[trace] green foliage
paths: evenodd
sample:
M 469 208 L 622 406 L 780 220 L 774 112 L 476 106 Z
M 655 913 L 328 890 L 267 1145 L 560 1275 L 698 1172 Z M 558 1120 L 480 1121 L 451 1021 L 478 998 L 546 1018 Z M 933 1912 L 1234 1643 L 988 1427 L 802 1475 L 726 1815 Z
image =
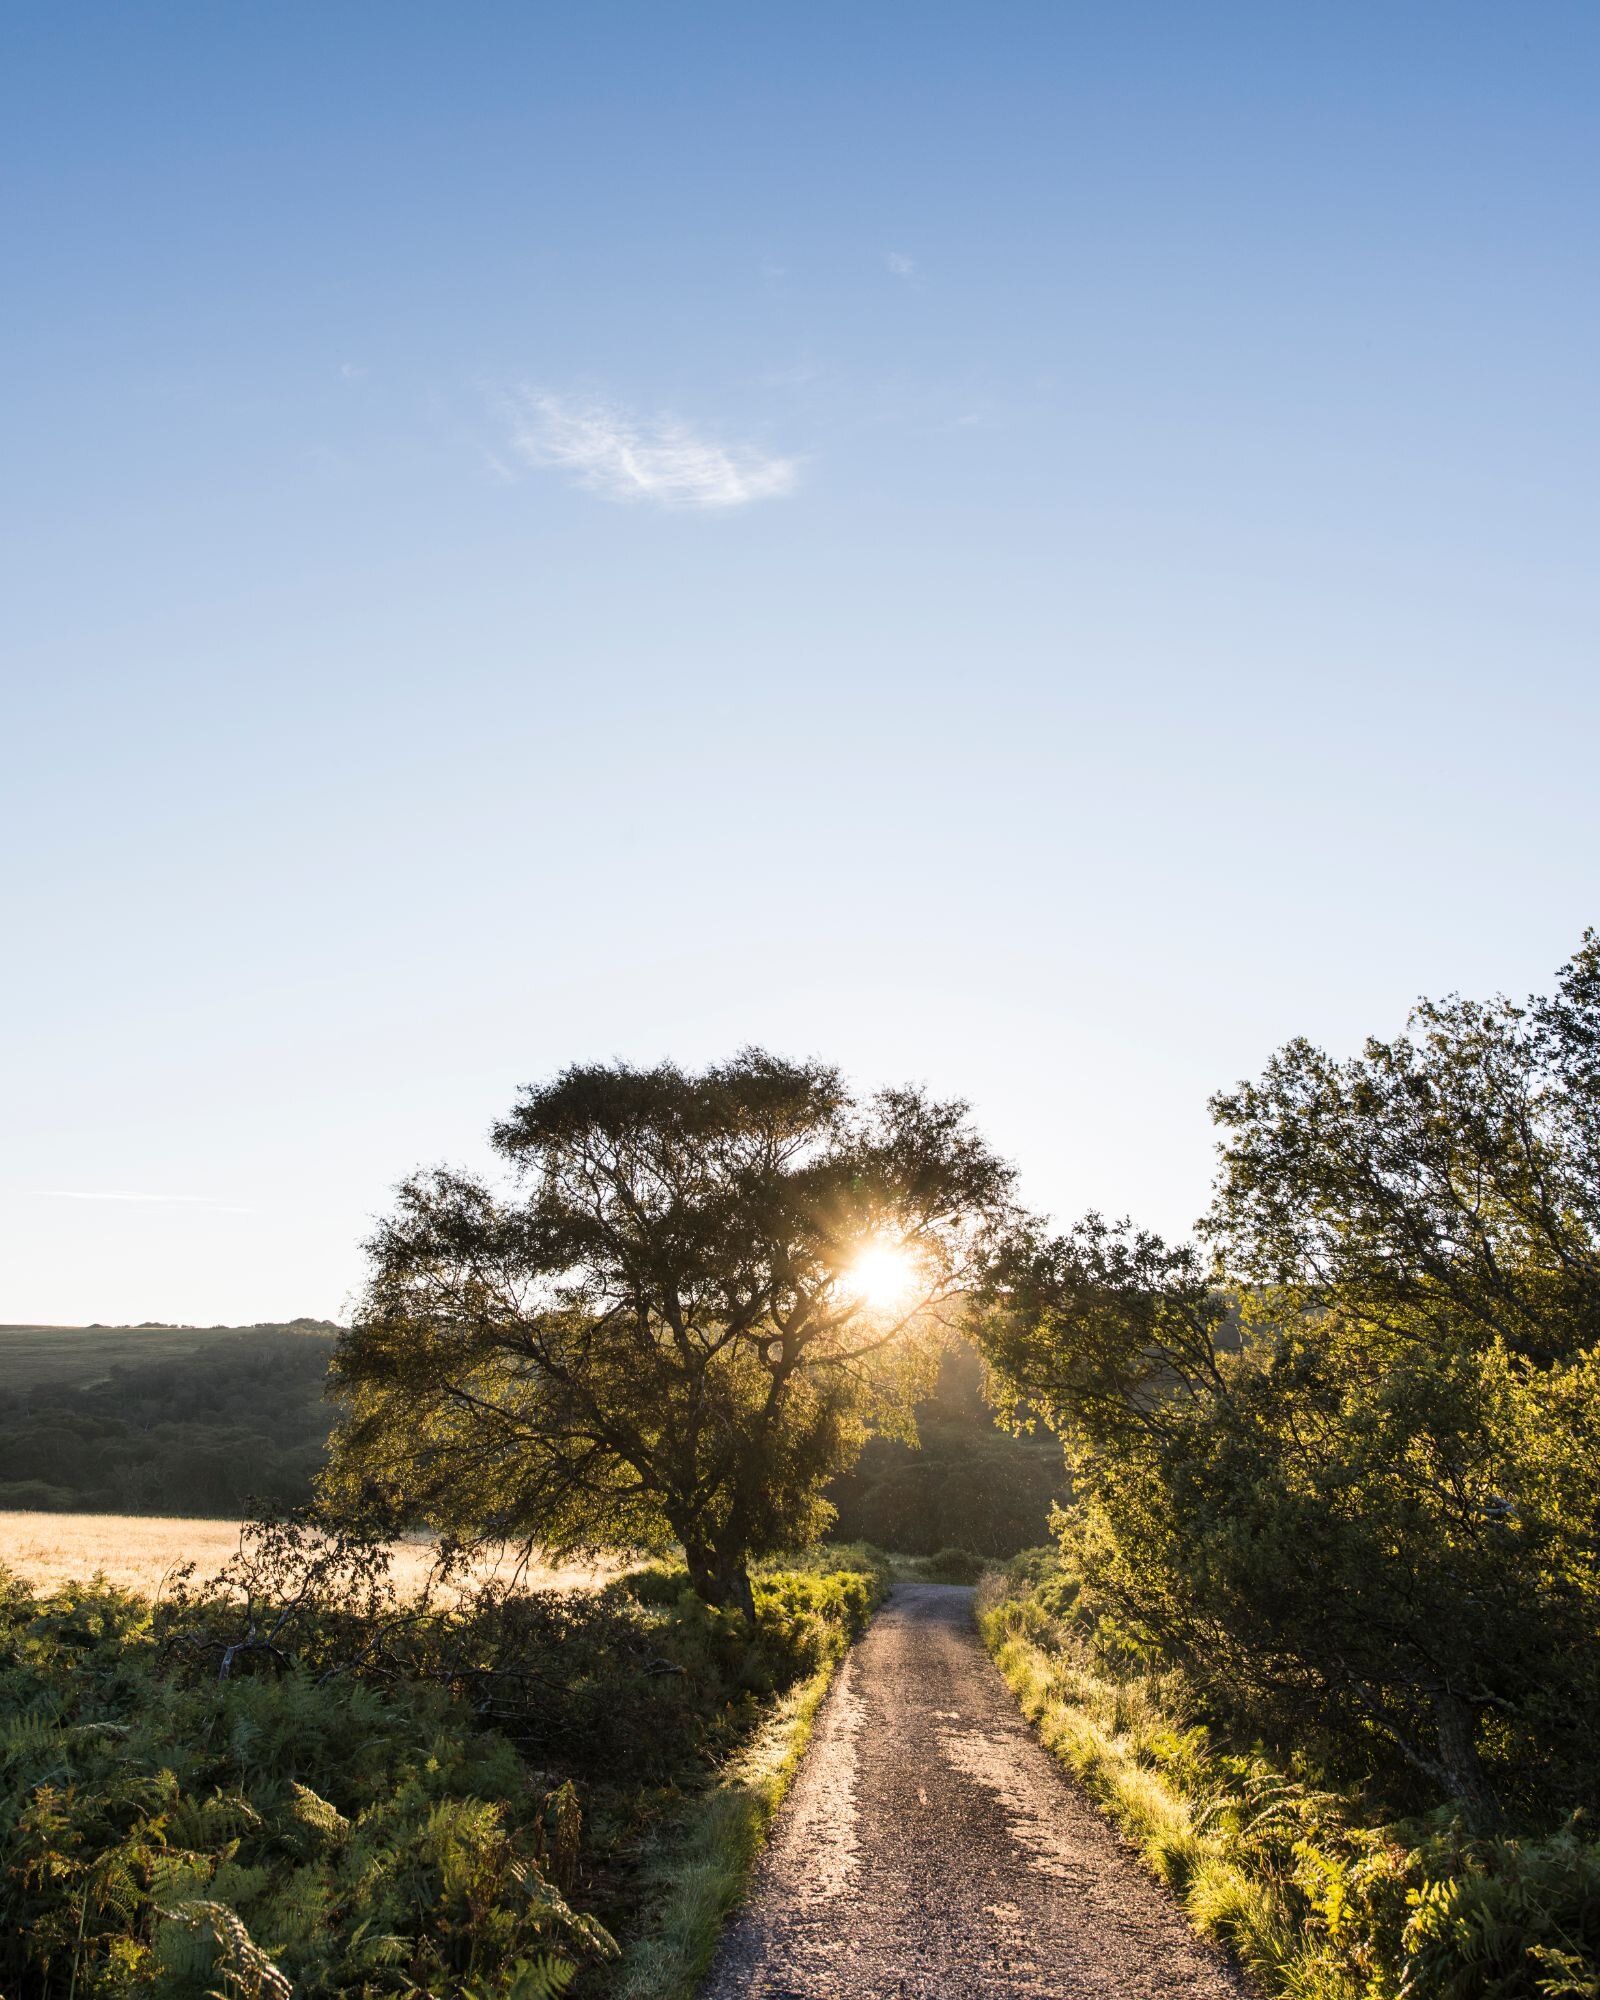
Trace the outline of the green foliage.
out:
M 1427 1880 L 1411 1897 L 1412 1913 L 1404 1934 L 1408 1992 L 1448 2000 L 1595 2000 L 1600 1994 L 1600 1848 L 1570 1829 L 1542 1843 L 1499 1840 L 1467 1846 L 1454 1874 Z
M 1575 1822 L 1546 1838 L 1475 1838 L 1447 1811 L 1372 1825 L 1359 1790 L 1328 1784 L 1304 1753 L 1273 1754 L 1212 1707 L 1205 1690 L 1183 1671 L 1142 1661 L 1101 1613 L 1081 1571 L 1058 1551 L 1041 1549 L 1017 1561 L 983 1603 L 980 1621 L 987 1641 L 1043 1739 L 1133 1840 L 1197 1925 L 1229 1949 L 1269 1992 L 1309 2000 L 1585 2000 L 1600 1992 L 1600 1849 Z
M 964 1109 L 898 1089 L 858 1105 L 823 1064 L 791 1065 L 754 1050 L 696 1075 L 675 1068 L 578 1067 L 525 1095 L 493 1137 L 517 1184 L 509 1197 L 458 1173 L 419 1174 L 401 1189 L 398 1210 L 372 1241 L 370 1285 L 333 1368 L 345 1407 L 324 1495 L 350 1518 L 423 1519 L 458 1537 L 527 1538 L 553 1549 L 683 1546 L 694 1589 L 708 1602 L 751 1609 L 748 1559 L 811 1539 L 830 1518 L 822 1493 L 875 1428 L 902 1429 L 1007 1202 L 1011 1176 L 968 1127 Z M 851 1284 L 851 1265 L 864 1249 L 888 1242 L 906 1257 L 910 1291 L 899 1305 L 876 1304 Z
M 0 1785 L 0 1983 L 9 1991 L 189 1996 L 212 1990 L 273 2000 L 284 1994 L 511 1994 L 553 1950 L 569 1961 L 611 1948 L 600 1926 L 571 1908 L 543 1870 L 545 1802 L 507 1742 L 477 1730 L 441 1689 L 318 1679 L 300 1662 L 278 1675 L 203 1681 L 164 1665 L 159 1620 L 141 1600 L 96 1587 L 41 1602 L 12 1586 L 0 1614 L 0 1750 L 5 1778 Z
M 836 1532 L 906 1554 L 926 1556 L 957 1544 L 990 1557 L 1007 1557 L 1044 1535 L 1052 1508 L 1067 1496 L 1059 1441 L 1050 1436 L 1018 1436 L 1000 1426 L 981 1389 L 981 1366 L 974 1351 L 963 1341 L 943 1355 L 934 1393 L 915 1407 L 916 1445 L 889 1436 L 869 1439 L 857 1464 L 828 1487 L 827 1498 L 837 1511 Z
M 800 1556 L 772 1559 L 757 1568 L 752 1579 L 755 1622 L 725 1607 L 707 1606 L 695 1596 L 687 1569 L 662 1564 L 629 1572 L 594 1601 L 602 1605 L 621 1599 L 673 1611 L 672 1642 L 676 1658 L 695 1682 L 712 1675 L 729 1694 L 769 1696 L 809 1676 L 833 1660 L 863 1628 L 889 1585 L 889 1566 L 877 1552 L 849 1545 L 825 1544 Z
M 333 1414 L 323 1392 L 336 1329 L 317 1321 L 288 1326 L 175 1332 L 61 1329 L 54 1353 L 38 1341 L 0 1339 L 6 1386 L 0 1389 L 0 1507 L 237 1517 L 252 1505 L 304 1505 L 324 1461 Z M 11 1345 L 21 1346 L 18 1371 L 10 1374 Z
M 1301 1744 L 1390 1813 L 1447 1804 L 1481 1829 L 1542 1833 L 1600 1798 L 1600 1578 L 1593 1537 L 1600 1501 L 1600 941 L 1591 936 L 1548 1000 L 1420 1007 L 1410 1036 L 1339 1065 L 1298 1043 L 1216 1109 L 1227 1130 L 1218 1196 L 1205 1228 L 1220 1264 L 1092 1217 L 1064 1236 L 1020 1245 L 996 1280 L 985 1345 L 1020 1409 L 1041 1413 L 1066 1435 L 1076 1494 L 1062 1525 L 1094 1615 L 1148 1662 L 1180 1664 L 1212 1703 L 1280 1744 Z
M 1421 1001 L 1404 1037 L 1368 1041 L 1359 1057 L 1340 1063 L 1299 1039 L 1276 1054 L 1260 1080 L 1215 1098 L 1212 1111 L 1227 1133 L 1217 1202 L 1205 1228 L 1231 1274 L 1299 1309 L 1350 1312 L 1444 1350 L 1496 1339 L 1513 1355 L 1542 1366 L 1590 1352 L 1600 1340 L 1600 933 L 1590 932 L 1559 976 L 1556 993 L 1525 1002 Z

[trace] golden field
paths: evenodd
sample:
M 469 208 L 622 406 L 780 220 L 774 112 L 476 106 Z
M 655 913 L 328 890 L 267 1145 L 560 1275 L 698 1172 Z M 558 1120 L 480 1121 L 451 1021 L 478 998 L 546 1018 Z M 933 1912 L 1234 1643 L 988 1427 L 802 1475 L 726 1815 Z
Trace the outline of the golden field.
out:
M 0 1512 L 0 1561 L 36 1587 L 48 1590 L 101 1573 L 110 1583 L 150 1596 L 158 1594 L 167 1578 L 184 1562 L 194 1562 L 198 1578 L 213 1576 L 238 1549 L 240 1523 L 225 1520 L 53 1512 Z M 527 1572 L 529 1588 L 593 1588 L 618 1571 L 614 1564 L 541 1566 Z M 424 1582 L 433 1558 L 433 1541 L 420 1537 L 395 1544 L 393 1576 L 401 1590 L 416 1590 Z M 493 1574 L 493 1562 L 481 1566 L 481 1573 Z

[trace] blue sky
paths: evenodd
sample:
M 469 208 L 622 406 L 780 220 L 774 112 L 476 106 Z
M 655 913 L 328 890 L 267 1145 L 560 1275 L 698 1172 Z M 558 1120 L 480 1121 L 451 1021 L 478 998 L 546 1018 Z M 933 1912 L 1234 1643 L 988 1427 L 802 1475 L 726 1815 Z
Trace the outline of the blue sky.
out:
M 1302 1031 L 1339 1050 L 1398 1027 L 1417 992 L 1542 988 L 1599 912 L 1595 528 L 1599 15 L 1590 4 L 1341 6 L 13 6 L 2 29 L 5 687 L 0 1319 L 248 1319 L 341 1312 L 360 1277 L 359 1240 L 397 1178 L 420 1161 L 482 1162 L 485 1129 L 522 1084 L 581 1058 L 709 1060 L 751 1040 L 970 1098 L 1036 1205 L 1067 1215 L 1093 1203 L 1177 1231 L 1203 1206 L 1212 1164 L 1205 1099 Z

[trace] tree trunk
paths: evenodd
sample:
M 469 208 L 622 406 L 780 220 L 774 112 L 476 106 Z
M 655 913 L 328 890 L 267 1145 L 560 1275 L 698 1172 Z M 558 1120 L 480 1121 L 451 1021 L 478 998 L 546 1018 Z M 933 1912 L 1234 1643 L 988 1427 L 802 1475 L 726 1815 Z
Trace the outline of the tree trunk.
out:
M 1434 1697 L 1433 1708 L 1440 1759 L 1453 1800 L 1463 1808 L 1469 1820 L 1479 1827 L 1492 1825 L 1499 1817 L 1498 1807 L 1484 1775 L 1475 1744 L 1475 1717 L 1469 1705 L 1454 1696 L 1442 1694 Z
M 686 1544 L 685 1555 L 692 1586 L 703 1602 L 719 1608 L 741 1610 L 754 1624 L 755 1612 L 753 1593 L 744 1556 Z

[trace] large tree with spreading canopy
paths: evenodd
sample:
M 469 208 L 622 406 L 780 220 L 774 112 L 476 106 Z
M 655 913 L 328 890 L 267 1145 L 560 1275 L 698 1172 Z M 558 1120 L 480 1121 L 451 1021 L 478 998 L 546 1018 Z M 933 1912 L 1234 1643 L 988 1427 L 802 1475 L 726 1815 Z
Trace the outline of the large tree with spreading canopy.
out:
M 429 1523 L 461 1539 L 524 1540 L 561 1553 L 681 1542 L 695 1589 L 709 1602 L 750 1608 L 749 1558 L 811 1538 L 829 1518 L 822 1491 L 874 1430 L 902 1430 L 1007 1218 L 1012 1176 L 973 1130 L 964 1108 L 903 1087 L 857 1101 L 833 1068 L 749 1051 L 712 1068 L 579 1066 L 526 1091 L 492 1136 L 507 1173 L 500 1185 L 443 1169 L 413 1176 L 371 1242 L 368 1288 L 334 1361 L 335 1392 L 345 1404 L 325 1489 L 334 1506 Z
M 1066 1437 L 1076 1492 L 1065 1536 L 1099 1613 L 1289 1740 L 1339 1741 L 1357 1767 L 1389 1745 L 1391 1764 L 1482 1821 L 1589 1805 L 1600 1787 L 1600 938 L 1591 932 L 1546 996 L 1419 1003 L 1406 1034 L 1339 1061 L 1301 1039 L 1278 1051 L 1259 1078 L 1213 1100 L 1223 1137 L 1215 1200 L 1201 1228 L 1214 1256 L 1091 1216 L 1065 1234 L 1022 1233 L 998 1270 L 983 1345 L 1018 1412 L 1042 1416 Z

